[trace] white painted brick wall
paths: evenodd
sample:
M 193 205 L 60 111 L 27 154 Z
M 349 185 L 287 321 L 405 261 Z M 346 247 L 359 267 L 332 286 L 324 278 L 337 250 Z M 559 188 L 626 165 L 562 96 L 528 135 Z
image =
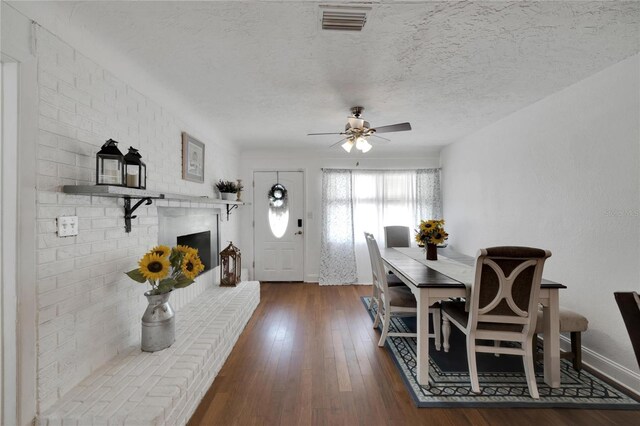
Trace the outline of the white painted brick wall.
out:
M 38 28 L 36 38 L 38 61 L 39 107 L 39 131 L 37 148 L 37 232 L 38 356 L 38 404 L 41 412 L 52 406 L 67 392 L 114 357 L 140 344 L 140 321 L 146 302 L 142 294 L 147 288 L 128 279 L 123 272 L 135 267 L 139 257 L 157 242 L 157 204 L 137 209 L 131 234 L 124 233 L 122 200 L 64 194 L 61 185 L 95 184 L 95 154 L 107 138 L 117 139 L 124 154 L 130 145 L 139 149 L 148 168 L 148 189 L 194 195 L 214 195 L 213 184 L 218 178 L 236 178 L 238 153 L 231 145 L 195 134 L 206 146 L 206 177 L 204 185 L 181 179 L 181 131 L 190 131 L 176 115 L 115 77 L 117 69 L 106 70 L 43 28 Z M 178 291 L 172 302 L 177 310 L 195 298 L 211 284 L 213 272 L 209 272 L 189 288 Z M 55 233 L 55 218 L 62 215 L 78 215 L 80 235 L 59 239 Z M 237 240 L 236 216 L 221 225 L 221 240 Z M 101 410 L 111 411 L 114 406 L 107 404 Z M 176 203 L 190 208 L 192 203 Z M 194 207 L 210 207 L 193 203 Z
M 213 287 L 203 293 L 176 315 L 176 341 L 170 348 L 154 353 L 145 353 L 136 348 L 119 355 L 77 385 L 50 409 L 43 412 L 37 422 L 42 425 L 98 425 L 102 424 L 151 425 L 158 424 L 175 426 L 186 424 L 221 368 L 260 300 L 260 287 L 258 282 L 243 282 L 238 287 L 232 288 Z M 56 374 L 53 369 L 43 369 L 42 376 Z

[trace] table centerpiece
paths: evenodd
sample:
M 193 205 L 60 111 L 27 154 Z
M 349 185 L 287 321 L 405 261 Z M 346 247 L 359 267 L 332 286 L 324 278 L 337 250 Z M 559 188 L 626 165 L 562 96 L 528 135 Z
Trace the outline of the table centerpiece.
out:
M 421 220 L 415 235 L 415 239 L 419 246 L 426 247 L 426 260 L 437 260 L 437 246 L 443 243 L 448 239 L 448 235 L 444 229 L 444 219 L 430 219 L 428 220 Z

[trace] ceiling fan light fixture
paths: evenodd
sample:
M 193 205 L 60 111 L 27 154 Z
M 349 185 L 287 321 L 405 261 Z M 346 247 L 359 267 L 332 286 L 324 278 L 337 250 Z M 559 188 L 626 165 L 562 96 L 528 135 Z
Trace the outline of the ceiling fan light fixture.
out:
M 358 149 L 360 149 L 362 153 L 366 153 L 372 149 L 372 145 L 365 139 L 363 137 L 363 141 Z
M 368 143 L 364 137 L 360 136 L 358 136 L 355 141 L 355 145 L 356 149 L 361 150 L 364 148 L 366 143 L 368 146 Z
M 348 140 L 343 144 L 341 145 L 344 150 L 348 153 L 351 151 L 354 145 L 354 143 L 352 140 Z
M 364 110 L 363 106 L 356 106 L 351 108 L 351 115 L 347 117 L 348 119 L 343 132 L 329 133 L 311 133 L 307 135 L 342 135 L 344 138 L 330 146 L 334 147 L 346 140 L 341 146 L 346 152 L 350 153 L 354 147 L 363 153 L 367 153 L 372 149 L 372 145 L 368 141 L 369 137 L 374 136 L 383 140 L 389 141 L 391 140 L 376 134 L 381 133 L 386 133 L 407 131 L 412 130 L 410 122 L 400 123 L 378 127 L 372 127 L 369 122 L 361 118 Z

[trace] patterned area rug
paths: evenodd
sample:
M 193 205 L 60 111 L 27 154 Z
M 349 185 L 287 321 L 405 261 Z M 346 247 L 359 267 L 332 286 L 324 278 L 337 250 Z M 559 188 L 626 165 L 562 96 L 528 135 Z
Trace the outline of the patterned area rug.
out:
M 465 335 L 452 326 L 449 353 L 435 350 L 433 339 L 430 339 L 430 386 L 420 386 L 416 380 L 416 338 L 389 337 L 385 346 L 390 352 L 416 405 L 420 407 L 547 407 L 606 409 L 631 409 L 640 410 L 640 403 L 622 391 L 617 389 L 583 369 L 580 373 L 574 370 L 570 362 L 563 359 L 561 363 L 561 374 L 562 386 L 558 389 L 551 389 L 543 381 L 542 361 L 536 365 L 536 374 L 540 400 L 533 400 L 529 395 L 521 357 L 502 355 L 498 357 L 492 354 L 477 354 L 481 394 L 471 393 L 466 354 Z M 392 318 L 391 328 L 396 331 L 415 332 L 415 317 Z M 362 302 L 373 320 L 376 308 L 370 309 L 370 297 L 362 297 Z

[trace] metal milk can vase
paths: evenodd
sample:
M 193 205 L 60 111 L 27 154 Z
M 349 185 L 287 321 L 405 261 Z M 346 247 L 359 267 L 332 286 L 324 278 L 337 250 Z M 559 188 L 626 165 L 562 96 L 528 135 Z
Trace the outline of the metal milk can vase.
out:
M 142 317 L 142 328 L 141 347 L 142 351 L 151 352 L 159 351 L 172 345 L 175 340 L 175 313 L 168 300 L 172 292 L 156 295 L 152 295 L 149 291 L 144 293 L 148 301 L 148 305 Z

